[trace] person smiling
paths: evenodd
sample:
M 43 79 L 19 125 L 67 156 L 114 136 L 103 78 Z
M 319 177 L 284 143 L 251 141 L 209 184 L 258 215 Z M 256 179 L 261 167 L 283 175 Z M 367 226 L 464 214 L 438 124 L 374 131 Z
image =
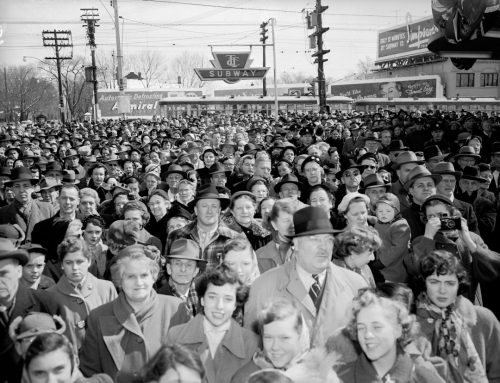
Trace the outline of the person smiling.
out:
M 428 362 L 424 361 L 422 357 L 413 358 L 404 350 L 404 346 L 411 340 L 415 325 L 415 319 L 401 303 L 391 299 L 379 296 L 370 289 L 360 291 L 354 301 L 352 311 L 353 315 L 348 327 L 352 339 L 358 342 L 362 352 L 356 360 L 340 367 L 337 372 L 340 379 L 345 382 L 416 382 L 436 383 L 444 382 L 434 367 Z
M 237 275 L 224 264 L 203 273 L 196 282 L 196 289 L 203 310 L 186 324 L 171 328 L 167 337 L 167 344 L 178 343 L 184 345 L 200 354 L 203 362 L 206 374 L 206 383 L 229 383 L 237 371 L 250 360 L 257 349 L 258 343 L 257 335 L 248 330 L 240 327 L 232 317 L 235 310 L 243 305 L 248 296 L 248 288 L 241 283 Z

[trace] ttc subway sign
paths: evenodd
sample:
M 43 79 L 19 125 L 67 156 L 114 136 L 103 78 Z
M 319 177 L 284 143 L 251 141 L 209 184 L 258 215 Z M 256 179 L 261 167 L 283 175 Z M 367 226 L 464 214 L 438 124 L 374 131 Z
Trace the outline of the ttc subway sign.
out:
M 250 52 L 212 52 L 215 60 L 210 60 L 214 68 L 196 68 L 194 69 L 199 78 L 203 81 L 214 81 L 221 80 L 231 84 L 246 79 L 259 79 L 265 77 L 269 67 L 257 67 L 259 68 L 250 67 L 252 60 L 249 60 Z

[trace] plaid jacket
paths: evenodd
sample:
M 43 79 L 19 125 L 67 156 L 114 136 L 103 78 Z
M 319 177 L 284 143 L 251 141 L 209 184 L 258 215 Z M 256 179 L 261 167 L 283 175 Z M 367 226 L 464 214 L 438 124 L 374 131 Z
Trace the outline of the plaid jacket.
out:
M 207 260 L 207 268 L 215 267 L 221 263 L 224 245 L 227 240 L 242 236 L 244 237 L 244 234 L 235 231 L 227 227 L 223 222 L 219 222 L 219 225 L 214 235 L 211 239 L 209 244 L 205 248 L 203 252 L 203 259 Z M 168 234 L 165 250 L 165 254 L 170 254 L 170 249 L 172 244 L 176 239 L 183 238 L 187 238 L 193 240 L 199 244 L 200 242 L 197 226 L 197 219 L 182 228 L 175 230 Z

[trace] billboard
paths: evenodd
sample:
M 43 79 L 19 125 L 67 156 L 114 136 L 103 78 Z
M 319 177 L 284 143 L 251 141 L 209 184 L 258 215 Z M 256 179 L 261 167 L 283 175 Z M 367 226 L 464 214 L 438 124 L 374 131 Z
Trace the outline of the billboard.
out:
M 130 107 L 130 111 L 127 115 L 140 118 L 150 118 L 155 115 L 160 115 L 159 101 L 163 98 L 174 97 L 200 97 L 203 95 L 202 90 L 159 90 L 155 91 L 147 90 L 133 90 L 125 91 L 125 95 L 129 97 Z M 122 117 L 120 110 L 119 91 L 100 91 L 98 94 L 98 103 L 102 118 L 117 118 Z
M 330 85 L 330 91 L 332 96 L 340 96 L 349 97 L 355 100 L 366 98 L 431 98 L 442 97 L 442 87 L 439 80 L 435 78 L 412 78 L 408 79 L 394 78 L 360 81 L 349 83 Z
M 427 53 L 430 53 L 427 48 L 430 38 L 439 30 L 434 24 L 434 20 L 431 16 L 414 22 L 410 22 L 406 24 L 380 31 L 378 34 L 377 55 L 377 62 L 381 62 L 393 59 Z

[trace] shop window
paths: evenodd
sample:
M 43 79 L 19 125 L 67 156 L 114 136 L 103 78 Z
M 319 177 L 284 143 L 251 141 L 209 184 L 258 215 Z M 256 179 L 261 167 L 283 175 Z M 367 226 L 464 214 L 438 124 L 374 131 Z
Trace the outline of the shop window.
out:
M 466 87 L 474 87 L 474 73 L 457 73 L 457 85 L 456 83 L 457 88 Z
M 498 73 L 481 73 L 480 79 L 481 83 L 481 87 L 494 87 L 498 86 Z

